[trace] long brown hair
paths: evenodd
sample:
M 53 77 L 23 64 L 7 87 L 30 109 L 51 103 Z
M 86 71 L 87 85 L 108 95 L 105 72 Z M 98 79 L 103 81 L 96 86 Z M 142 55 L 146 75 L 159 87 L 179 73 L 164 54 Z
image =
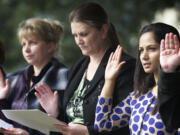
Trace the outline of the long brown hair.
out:
M 145 73 L 144 68 L 143 70 L 142 64 L 140 60 L 140 53 L 138 50 L 138 58 L 136 62 L 136 66 L 134 78 L 134 87 L 135 93 L 137 97 L 141 96 L 141 95 L 146 93 L 150 90 L 156 85 L 153 73 Z M 180 40 L 179 32 L 178 32 L 176 28 L 170 25 L 164 23 L 160 23 L 160 22 L 158 23 L 153 23 L 149 25 L 144 26 L 140 32 L 139 37 L 140 38 L 143 34 L 148 32 L 152 32 L 154 36 L 154 40 L 160 45 L 161 40 L 165 38 L 166 33 L 170 33 L 171 32 L 177 35 L 179 40 Z M 155 113 L 157 110 L 157 102 L 153 110 L 152 109 L 152 113 Z
M 155 86 L 155 82 L 153 73 L 145 73 L 144 68 L 143 70 L 142 64 L 140 60 L 140 53 L 138 50 L 138 57 L 136 62 L 136 66 L 134 80 L 134 88 L 137 94 L 141 95 L 142 94 L 146 93 Z M 140 38 L 144 33 L 151 32 L 153 33 L 155 41 L 160 44 L 161 40 L 165 38 L 166 33 L 170 33 L 171 32 L 177 35 L 180 40 L 180 38 L 179 33 L 176 28 L 170 25 L 163 23 L 157 22 L 159 23 L 153 23 L 149 25 L 144 26 L 140 32 L 139 37 Z

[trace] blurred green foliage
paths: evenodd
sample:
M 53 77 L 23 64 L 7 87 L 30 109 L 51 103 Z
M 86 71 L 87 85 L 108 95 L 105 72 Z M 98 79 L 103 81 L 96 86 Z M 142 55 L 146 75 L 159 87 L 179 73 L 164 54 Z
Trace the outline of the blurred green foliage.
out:
M 6 46 L 6 62 L 4 63 L 5 71 L 10 72 L 16 71 L 26 65 L 21 53 L 21 49 L 16 35 L 16 31 L 20 22 L 25 19 L 33 17 L 46 17 L 60 20 L 63 24 L 65 30 L 64 39 L 61 46 L 61 57 L 59 56 L 60 60 L 66 64 L 69 68 L 80 56 L 81 58 L 81 53 L 79 49 L 75 44 L 73 37 L 71 34 L 70 27 L 68 20 L 68 16 L 71 11 L 82 3 L 93 1 L 99 3 L 104 7 L 107 12 L 109 16 L 109 21 L 113 23 L 116 28 L 120 38 L 121 44 L 127 51 L 131 55 L 136 56 L 137 36 L 142 23 L 146 22 L 148 23 L 152 21 L 155 13 L 158 11 L 162 11 L 163 9 L 172 7 L 180 10 L 180 0 L 118 0 L 1 0 L 0 3 L 0 32 L 0 38 Z

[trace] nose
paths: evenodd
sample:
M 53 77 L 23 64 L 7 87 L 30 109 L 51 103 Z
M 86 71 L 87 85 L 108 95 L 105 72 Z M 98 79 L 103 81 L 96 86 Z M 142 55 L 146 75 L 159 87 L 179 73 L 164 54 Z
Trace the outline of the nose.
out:
M 147 51 L 142 51 L 144 52 L 140 55 L 142 55 L 142 59 L 145 60 L 146 60 L 150 57 L 149 56 Z
M 24 52 L 28 52 L 26 53 L 30 52 L 31 49 L 30 48 L 29 44 L 26 44 L 23 48 Z
M 79 36 L 77 36 L 76 39 L 76 43 L 79 45 L 83 43 L 83 39 Z

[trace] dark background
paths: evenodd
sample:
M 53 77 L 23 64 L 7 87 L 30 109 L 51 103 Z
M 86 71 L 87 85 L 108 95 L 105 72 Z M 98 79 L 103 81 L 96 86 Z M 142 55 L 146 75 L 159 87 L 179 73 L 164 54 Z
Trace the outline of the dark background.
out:
M 33 17 L 46 17 L 59 20 L 63 23 L 65 31 L 64 38 L 61 45 L 61 49 L 59 53 L 58 58 L 63 62 L 69 67 L 81 56 L 81 53 L 78 47 L 77 47 L 71 34 L 70 27 L 68 20 L 68 16 L 71 10 L 78 6 L 82 3 L 92 1 L 96 2 L 100 4 L 104 7 L 107 12 L 109 16 L 109 21 L 113 23 L 116 28 L 122 45 L 127 52 L 131 55 L 136 57 L 137 52 L 136 49 L 138 41 L 138 33 L 140 29 L 144 24 L 151 23 L 158 11 L 160 13 L 169 8 L 174 8 L 177 12 L 177 19 L 180 23 L 180 0 L 0 0 L 0 39 L 4 42 L 6 49 L 6 61 L 3 66 L 7 72 L 11 72 L 16 71 L 27 64 L 22 56 L 21 49 L 17 37 L 16 32 L 18 25 L 22 20 Z M 171 22 L 171 15 L 165 18 Z

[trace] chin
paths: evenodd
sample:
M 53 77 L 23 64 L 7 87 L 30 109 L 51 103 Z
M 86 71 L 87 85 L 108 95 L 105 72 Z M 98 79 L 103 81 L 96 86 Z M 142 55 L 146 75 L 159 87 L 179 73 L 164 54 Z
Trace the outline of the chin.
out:
M 27 63 L 31 65 L 33 65 L 33 61 L 27 60 L 26 61 Z
M 145 73 L 152 73 L 152 71 L 150 70 L 145 70 Z
M 147 73 L 152 73 L 151 69 L 144 69 L 144 72 Z
M 81 53 L 85 56 L 89 56 L 89 53 L 81 51 L 83 52 Z

